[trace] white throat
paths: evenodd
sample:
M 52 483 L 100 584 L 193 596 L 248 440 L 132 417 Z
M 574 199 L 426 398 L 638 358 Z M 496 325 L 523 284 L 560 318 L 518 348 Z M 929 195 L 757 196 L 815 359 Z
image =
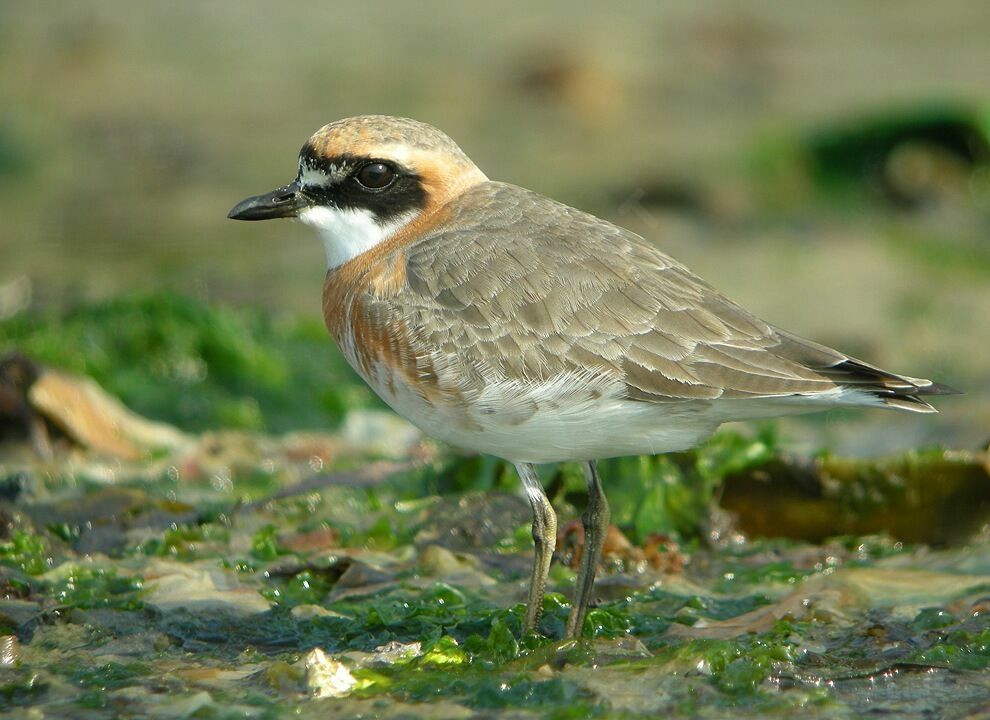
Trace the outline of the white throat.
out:
M 388 223 L 380 224 L 371 211 L 364 209 L 340 209 L 323 206 L 315 206 L 302 211 L 298 217 L 301 222 L 314 228 L 323 244 L 327 255 L 328 268 L 333 269 L 369 250 L 390 237 L 414 217 L 414 213 L 405 214 Z

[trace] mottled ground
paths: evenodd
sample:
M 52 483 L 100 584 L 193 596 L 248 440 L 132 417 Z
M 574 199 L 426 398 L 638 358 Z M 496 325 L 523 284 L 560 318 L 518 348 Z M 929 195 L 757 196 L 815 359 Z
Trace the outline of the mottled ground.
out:
M 990 714 L 990 486 L 985 448 L 990 434 L 990 203 L 987 2 L 871 4 L 843 0 L 824 9 L 769 2 L 582 4 L 564 2 L 463 5 L 216 2 L 167 5 L 39 1 L 0 4 L 0 651 L 0 713 L 16 718 L 439 717 L 983 717 Z M 584 493 L 577 467 L 542 469 L 565 530 L 540 633 L 523 637 L 519 623 L 531 555 L 527 508 L 510 467 L 437 446 L 388 413 L 334 351 L 318 318 L 323 255 L 305 229 L 291 223 L 236 225 L 224 219 L 234 202 L 287 181 L 304 137 L 328 120 L 369 111 L 417 117 L 447 130 L 491 177 L 532 188 L 634 229 L 768 321 L 899 372 L 935 378 L 967 393 L 939 401 L 940 416 L 836 411 L 764 426 L 731 427 L 698 452 L 608 462 L 602 467 L 615 524 L 582 641 L 561 642 Z M 884 147 L 897 122 L 915 128 L 929 119 L 964 119 L 975 156 L 964 162 L 917 133 Z M 824 140 L 849 152 L 863 167 L 816 166 L 814 148 Z M 19 373 L 13 350 L 43 365 L 38 381 Z
M 616 522 L 581 641 L 561 641 L 574 574 L 568 565 L 581 539 L 574 522 L 584 499 L 577 467 L 546 468 L 549 489 L 562 518 L 561 548 L 539 633 L 523 635 L 520 622 L 531 554 L 527 506 L 505 464 L 442 451 L 385 412 L 354 410 L 339 432 L 266 436 L 237 430 L 194 435 L 143 421 L 75 377 L 48 372 L 37 382 L 32 397 L 67 397 L 82 386 L 88 393 L 61 429 L 49 425 L 51 458 L 42 461 L 29 440 L 7 439 L 0 455 L 0 704 L 12 716 L 199 718 L 208 717 L 753 717 L 797 713 L 830 719 L 881 711 L 904 717 L 974 717 L 990 709 L 990 542 L 982 529 L 988 517 L 987 455 L 938 452 L 870 462 L 825 457 L 803 462 L 775 446 L 772 435 L 721 435 L 699 452 L 610 462 L 602 467 Z M 913 545 L 879 534 L 798 540 L 754 540 L 738 531 L 764 517 L 760 488 L 804 478 L 771 512 L 795 515 L 779 529 L 800 536 L 803 513 L 862 533 L 898 513 Z M 109 435 L 90 418 L 109 417 Z M 720 495 L 735 517 L 713 504 Z M 91 431 L 80 441 L 82 417 Z

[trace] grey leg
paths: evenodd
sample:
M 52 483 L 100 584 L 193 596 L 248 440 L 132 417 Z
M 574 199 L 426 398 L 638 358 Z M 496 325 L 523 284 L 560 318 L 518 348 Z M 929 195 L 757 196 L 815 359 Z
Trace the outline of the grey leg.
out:
M 556 542 L 557 520 L 552 506 L 546 495 L 534 466 L 529 463 L 517 463 L 515 466 L 525 489 L 533 510 L 532 534 L 535 548 L 535 555 L 524 627 L 526 631 L 535 629 L 542 613 L 542 604 L 550 565 Z
M 587 507 L 582 517 L 584 532 L 584 546 L 577 578 L 575 597 L 568 618 L 565 635 L 567 638 L 580 637 L 587 608 L 591 598 L 595 574 L 601 555 L 609 525 L 610 513 L 606 497 L 600 482 L 595 461 L 586 462 L 583 467 L 589 495 Z

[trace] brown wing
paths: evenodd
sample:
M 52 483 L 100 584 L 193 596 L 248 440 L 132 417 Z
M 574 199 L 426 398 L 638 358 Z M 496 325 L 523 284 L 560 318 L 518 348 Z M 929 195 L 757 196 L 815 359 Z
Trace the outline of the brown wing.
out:
M 545 381 L 569 372 L 600 374 L 623 382 L 629 399 L 658 402 L 698 399 L 762 397 L 825 392 L 839 385 L 854 385 L 922 410 L 929 407 L 913 395 L 932 391 L 932 383 L 892 375 L 770 326 L 727 299 L 695 275 L 633 233 L 519 187 L 488 182 L 459 197 L 445 228 L 405 248 L 407 286 L 396 296 L 372 301 L 388 305 L 377 310 L 401 319 L 413 345 L 459 357 L 464 389 L 493 380 Z

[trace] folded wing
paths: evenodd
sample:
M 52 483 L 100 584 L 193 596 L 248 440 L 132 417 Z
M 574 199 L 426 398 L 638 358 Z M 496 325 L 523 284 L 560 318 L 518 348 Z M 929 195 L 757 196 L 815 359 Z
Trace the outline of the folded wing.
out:
M 935 411 L 920 396 L 953 392 L 949 388 L 924 380 L 893 374 L 773 327 L 735 304 L 681 265 L 633 233 L 519 187 L 488 182 L 462 195 L 444 228 L 404 248 L 407 284 L 397 295 L 368 299 L 366 308 L 401 321 L 413 350 L 448 355 L 462 392 L 480 392 L 489 382 L 544 383 L 561 377 L 594 378 L 620 384 L 627 399 L 649 402 L 804 396 L 810 398 L 848 387 L 876 403 L 922 412 Z

